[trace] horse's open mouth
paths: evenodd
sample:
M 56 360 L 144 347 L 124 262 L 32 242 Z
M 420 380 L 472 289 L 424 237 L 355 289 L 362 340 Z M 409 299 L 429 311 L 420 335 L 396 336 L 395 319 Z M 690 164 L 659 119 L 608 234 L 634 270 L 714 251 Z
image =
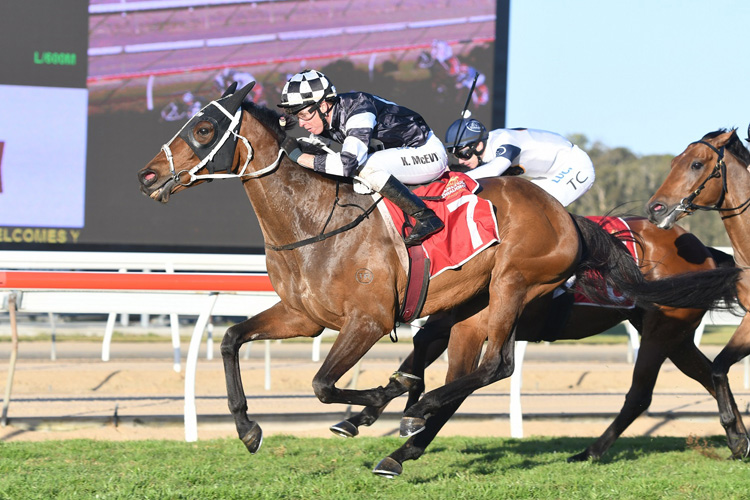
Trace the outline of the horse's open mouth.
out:
M 156 188 L 149 192 L 149 188 L 142 187 L 142 192 L 154 200 L 163 203 L 167 203 L 176 185 L 175 181 L 170 178 L 160 187 Z

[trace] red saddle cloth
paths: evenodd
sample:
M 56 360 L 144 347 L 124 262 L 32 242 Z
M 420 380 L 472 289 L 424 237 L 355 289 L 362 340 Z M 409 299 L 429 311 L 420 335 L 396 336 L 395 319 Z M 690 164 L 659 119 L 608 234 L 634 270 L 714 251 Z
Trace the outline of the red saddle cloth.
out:
M 615 234 L 622 242 L 638 265 L 638 260 L 634 235 L 631 229 L 625 220 L 619 217 L 587 216 L 586 218 L 595 222 L 611 234 Z M 601 304 L 593 302 L 585 296 L 575 292 L 575 284 L 573 287 L 575 304 L 604 307 L 623 308 L 631 308 L 635 307 L 634 303 L 619 292 L 610 288 L 608 290 L 608 294 L 613 301 L 613 304 Z
M 446 270 L 459 267 L 490 245 L 499 241 L 497 222 L 491 203 L 487 200 L 479 198 L 475 193 L 479 187 L 478 183 L 463 173 L 455 172 L 448 172 L 432 183 L 416 188 L 413 193 L 423 198 L 426 205 L 436 213 L 445 224 L 445 228 L 422 242 L 425 253 L 430 260 L 430 278 L 434 277 Z M 405 219 L 403 212 L 388 200 L 384 199 L 393 222 L 403 235 Z

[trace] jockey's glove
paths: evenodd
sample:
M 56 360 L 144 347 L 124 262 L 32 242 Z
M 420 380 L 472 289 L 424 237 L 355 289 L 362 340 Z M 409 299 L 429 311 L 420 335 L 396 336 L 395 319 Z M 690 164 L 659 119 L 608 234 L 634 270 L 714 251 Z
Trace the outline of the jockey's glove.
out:
M 287 136 L 281 144 L 281 148 L 287 155 L 292 161 L 296 162 L 302 154 L 302 150 L 300 149 L 300 145 L 297 139 L 293 137 Z

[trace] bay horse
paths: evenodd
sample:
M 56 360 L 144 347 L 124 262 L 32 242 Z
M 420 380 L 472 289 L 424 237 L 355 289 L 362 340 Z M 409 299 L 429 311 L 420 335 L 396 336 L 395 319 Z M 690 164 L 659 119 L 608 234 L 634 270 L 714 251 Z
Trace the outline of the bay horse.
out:
M 746 213 L 750 202 L 750 153 L 742 143 L 735 129 L 729 130 L 721 129 L 704 135 L 700 140 L 690 143 L 685 150 L 672 160 L 670 171 L 664 181 L 647 203 L 646 208 L 650 221 L 664 229 L 670 228 L 679 220 L 700 210 L 718 212 L 731 242 L 736 262 L 743 270 L 738 286 L 739 305 L 747 312 L 750 307 L 750 273 L 746 270 L 750 264 L 750 216 Z M 739 326 L 726 345 L 712 363 L 712 377 L 716 390 L 721 423 L 727 429 L 738 426 L 735 401 L 728 384 L 727 375 L 730 367 L 750 353 L 750 315 L 745 314 Z M 747 456 L 750 444 L 746 442 L 743 450 L 733 450 L 733 457 Z
M 712 396 L 716 397 L 711 376 L 711 362 L 694 344 L 694 334 L 706 311 L 699 309 L 647 308 L 636 305 L 598 307 L 591 304 L 573 304 L 573 295 L 569 293 L 554 299 L 549 294 L 530 303 L 519 319 L 514 339 L 532 342 L 582 339 L 602 333 L 623 321 L 629 321 L 641 334 L 642 342 L 633 372 L 631 385 L 619 414 L 599 438 L 583 451 L 568 458 L 569 462 L 599 459 L 636 418 L 650 406 L 657 377 L 663 363 L 669 358 L 679 370 L 702 385 Z M 482 326 L 487 320 L 485 311 L 462 321 L 449 311 L 432 315 L 413 339 L 414 349 L 399 368 L 399 372 L 412 374 L 417 378 L 409 391 L 407 409 L 418 400 L 423 390 L 424 370 L 448 348 L 449 367 L 446 376 L 448 382 L 476 368 L 485 339 Z M 635 235 L 638 261 L 650 271 L 649 276 L 657 278 L 725 266 L 734 267 L 734 260 L 730 255 L 705 246 L 697 237 L 678 226 L 665 230 L 659 229 L 642 217 L 626 217 L 626 222 Z M 429 420 L 425 431 L 409 438 L 407 443 L 377 465 L 374 472 L 386 476 L 400 475 L 404 461 L 418 459 L 450 416 L 449 411 Z M 357 436 L 360 425 L 371 426 L 385 410 L 384 406 L 367 408 L 330 428 L 335 434 L 346 437 Z M 745 449 L 748 439 L 741 416 L 736 412 L 737 425 L 727 429 L 727 439 L 732 453 Z
M 252 87 L 252 82 L 238 91 L 234 85 L 192 117 L 146 166 L 137 173 L 141 191 L 152 199 L 166 204 L 172 195 L 212 179 L 233 177 L 241 179 L 264 236 L 268 276 L 281 302 L 227 330 L 221 344 L 229 406 L 239 436 L 249 452 L 256 453 L 262 444 L 262 431 L 257 422 L 250 420 L 240 372 L 238 350 L 246 341 L 318 336 L 326 327 L 340 332 L 311 384 L 320 402 L 378 407 L 393 397 L 385 387 L 357 390 L 337 388 L 336 383 L 378 340 L 393 330 L 408 278 L 399 253 L 405 251 L 402 240 L 373 208 L 373 198 L 356 194 L 350 185 L 298 166 L 284 155 L 280 145 L 287 135 L 278 112 L 242 100 Z M 427 394 L 409 410 L 416 413 L 404 417 L 404 424 L 417 431 L 424 426 L 425 415 L 513 373 L 512 349 L 504 348 L 519 314 L 530 301 L 551 292 L 573 274 L 580 274 L 579 283 L 587 283 L 583 272 L 593 268 L 611 285 L 644 304 L 661 304 L 679 307 L 707 307 L 736 293 L 734 270 L 715 270 L 687 274 L 663 280 L 647 281 L 618 240 L 589 220 L 569 214 L 554 198 L 530 182 L 516 177 L 483 181 L 480 197 L 490 200 L 496 211 L 502 243 L 490 246 L 458 269 L 442 273 L 431 280 L 422 312 L 426 316 L 450 309 L 488 308 L 490 318 L 484 327 L 489 344 L 481 365 L 473 372 Z M 593 295 L 601 293 L 596 283 L 586 289 Z M 397 377 L 398 382 L 408 386 L 410 379 Z

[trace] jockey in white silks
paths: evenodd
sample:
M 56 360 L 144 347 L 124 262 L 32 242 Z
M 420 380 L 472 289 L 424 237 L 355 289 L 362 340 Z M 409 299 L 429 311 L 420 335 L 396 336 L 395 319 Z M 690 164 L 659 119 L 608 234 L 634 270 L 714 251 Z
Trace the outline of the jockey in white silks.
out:
M 588 155 L 561 135 L 543 130 L 519 128 L 488 131 L 482 123 L 474 119 L 459 119 L 451 124 L 446 134 L 445 145 L 449 153 L 455 156 L 462 167 L 470 169 L 465 173 L 475 179 L 500 176 L 511 167 L 519 167 L 522 171 L 520 175 L 541 187 L 557 199 L 563 206 L 567 206 L 584 194 L 591 186 L 595 179 L 594 167 Z

